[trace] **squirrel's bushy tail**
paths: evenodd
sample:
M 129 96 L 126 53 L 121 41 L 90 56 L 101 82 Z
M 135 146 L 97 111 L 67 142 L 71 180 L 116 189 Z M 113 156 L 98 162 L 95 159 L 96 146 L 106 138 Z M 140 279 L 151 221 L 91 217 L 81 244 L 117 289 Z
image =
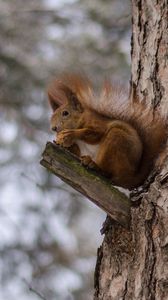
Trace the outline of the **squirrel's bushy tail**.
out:
M 137 173 L 134 179 L 134 186 L 138 186 L 143 183 L 143 182 L 148 175 L 151 170 L 156 162 L 156 160 L 163 152 L 164 146 L 166 142 L 167 138 L 167 130 L 166 121 L 163 116 L 160 115 L 159 111 L 155 110 L 155 111 L 150 108 L 144 103 L 138 101 L 135 97 L 132 100 L 132 106 L 133 108 L 132 115 L 130 115 L 130 122 L 136 129 L 140 136 L 143 144 L 143 151 L 142 156 Z M 158 166 L 159 168 L 159 163 Z
M 100 99 L 99 110 L 100 114 L 103 106 L 102 113 L 113 118 L 118 118 L 127 122 L 133 126 L 137 131 L 141 139 L 143 146 L 143 151 L 139 167 L 135 176 L 132 180 L 132 185 L 133 187 L 141 185 L 145 179 L 149 174 L 153 166 L 156 159 L 163 150 L 167 137 L 168 133 L 166 121 L 165 117 L 161 115 L 159 111 L 155 109 L 152 110 L 147 104 L 144 99 L 143 101 L 139 101 L 138 97 L 137 97 L 135 92 L 135 88 L 133 86 L 131 92 L 129 95 L 125 88 L 106 85 L 103 91 Z M 108 107 L 106 107 L 106 98 L 108 101 Z M 105 109 L 107 109 L 108 113 L 105 113 Z M 127 94 L 124 93 L 127 92 Z

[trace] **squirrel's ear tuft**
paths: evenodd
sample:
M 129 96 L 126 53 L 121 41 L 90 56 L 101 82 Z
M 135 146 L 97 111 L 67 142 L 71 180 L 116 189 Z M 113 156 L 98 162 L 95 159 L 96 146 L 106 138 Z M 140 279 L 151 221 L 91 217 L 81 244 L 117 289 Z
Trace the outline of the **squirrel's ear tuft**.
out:
M 54 111 L 62 105 L 66 103 L 67 103 L 66 87 L 64 85 L 61 81 L 57 80 L 55 80 L 49 85 L 48 90 L 48 96 L 49 102 L 53 111 Z
M 68 87 L 67 90 L 67 96 L 68 102 L 72 107 L 73 109 L 79 112 L 83 112 L 83 108 L 75 93 L 73 93 Z
M 64 83 L 63 79 L 58 79 L 60 80 L 56 80 L 51 83 L 48 88 L 48 94 L 49 102 L 53 111 L 54 111 L 61 106 L 66 104 L 69 103 L 72 107 L 73 109 L 78 111 L 81 112 L 83 111 L 83 108 L 79 100 L 78 99 L 76 92 L 73 90 L 74 88 L 72 83 L 72 88 L 71 87 L 66 81 L 66 79 Z
M 59 107 L 58 103 L 55 98 L 53 94 L 49 91 L 48 90 L 48 95 L 49 103 L 53 111 L 54 111 Z

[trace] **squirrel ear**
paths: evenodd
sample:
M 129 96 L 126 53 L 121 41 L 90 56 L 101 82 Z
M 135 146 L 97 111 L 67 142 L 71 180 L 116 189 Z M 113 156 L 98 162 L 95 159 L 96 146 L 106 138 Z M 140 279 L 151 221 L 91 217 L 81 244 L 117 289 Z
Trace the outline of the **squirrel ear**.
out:
M 54 111 L 62 105 L 66 103 L 67 103 L 67 98 L 66 94 L 64 90 L 64 85 L 58 81 L 53 81 L 49 86 L 48 90 L 48 94 L 49 102 L 53 111 Z
M 54 112 L 58 107 L 59 107 L 67 103 L 69 103 L 72 107 L 73 109 L 78 111 L 81 112 L 83 111 L 83 108 L 77 96 L 72 90 L 65 82 L 65 84 L 60 80 L 56 80 L 51 83 L 48 89 L 48 92 L 49 102 Z
M 51 95 L 53 94 L 49 92 L 51 91 L 48 91 L 48 95 L 49 103 L 53 111 L 54 111 L 59 107 L 58 103 L 54 97 L 54 95 Z
M 83 112 L 83 108 L 77 97 L 75 93 L 73 93 L 70 89 L 67 94 L 67 98 L 69 103 L 72 107 L 73 109 L 79 111 L 79 112 Z

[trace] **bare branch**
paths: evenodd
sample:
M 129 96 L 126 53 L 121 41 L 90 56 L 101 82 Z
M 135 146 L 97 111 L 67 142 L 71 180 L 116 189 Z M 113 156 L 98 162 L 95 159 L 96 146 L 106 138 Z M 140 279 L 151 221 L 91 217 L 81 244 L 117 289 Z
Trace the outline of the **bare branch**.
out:
M 28 288 L 30 292 L 34 293 L 36 295 L 41 299 L 43 300 L 47 300 L 41 293 L 36 290 L 28 283 L 26 279 L 23 279 L 24 282 Z

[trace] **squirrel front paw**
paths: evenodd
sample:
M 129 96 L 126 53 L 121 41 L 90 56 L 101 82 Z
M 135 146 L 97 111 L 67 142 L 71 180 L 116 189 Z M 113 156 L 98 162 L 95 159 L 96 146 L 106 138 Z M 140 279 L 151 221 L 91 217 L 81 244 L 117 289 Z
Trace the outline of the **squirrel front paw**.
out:
M 57 136 L 56 143 L 62 146 L 67 148 L 72 146 L 74 144 L 74 140 L 72 132 L 69 130 L 64 130 L 60 132 L 59 132 Z

